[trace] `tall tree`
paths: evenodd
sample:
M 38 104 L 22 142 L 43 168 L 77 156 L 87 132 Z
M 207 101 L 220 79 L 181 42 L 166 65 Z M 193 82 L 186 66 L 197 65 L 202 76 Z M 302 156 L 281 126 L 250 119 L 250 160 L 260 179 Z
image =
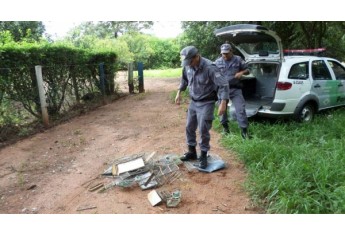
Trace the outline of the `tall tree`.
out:
M 126 33 L 135 32 L 139 32 L 143 29 L 148 29 L 152 27 L 154 23 L 151 21 L 102 21 L 98 23 L 99 30 L 100 29 L 104 31 L 112 33 L 115 38 L 117 38 L 118 34 L 121 33 L 121 34 Z
M 296 30 L 297 26 L 296 22 L 288 21 L 290 22 L 276 21 L 272 21 L 268 22 L 261 22 L 263 26 L 277 33 L 277 35 L 281 38 L 283 47 L 286 49 L 299 47 L 300 41 L 301 43 L 300 37 Z
M 325 37 L 327 22 L 317 21 L 319 22 L 299 22 L 299 25 L 305 37 L 305 43 L 306 47 L 310 48 L 317 47 L 322 47 L 323 45 L 323 40 Z
M 45 31 L 45 27 L 42 21 L 0 21 L 0 31 L 8 31 L 10 32 L 12 36 L 14 41 L 18 42 L 24 40 L 22 39 L 27 39 L 35 41 L 39 41 Z
M 201 54 L 206 57 L 210 59 L 216 59 L 219 51 L 217 47 L 220 43 L 218 39 L 214 36 L 213 32 L 221 22 L 193 21 L 186 21 L 182 23 L 182 28 L 184 32 L 181 39 L 181 48 L 189 45 L 193 45 L 199 49 Z M 228 23 L 223 22 L 224 25 Z
M 73 37 L 77 37 L 83 35 L 90 35 L 95 36 L 98 38 L 117 38 L 121 34 L 135 32 L 139 32 L 143 29 L 148 29 L 152 27 L 154 23 L 151 21 L 110 21 L 90 22 L 91 21 L 83 23 L 71 30 L 69 34 Z
M 277 33 L 277 35 L 281 38 L 284 49 L 291 49 L 312 48 L 327 47 L 326 55 L 332 57 L 338 58 L 340 60 L 344 60 L 345 42 L 345 35 L 344 31 L 345 27 L 345 22 L 333 22 L 311 21 L 307 22 L 285 21 L 269 21 L 230 22 L 200 21 L 197 22 L 182 22 L 182 27 L 184 30 L 184 34 L 180 41 L 181 48 L 189 44 L 199 47 L 205 57 L 212 59 L 218 54 L 219 50 L 220 41 L 214 36 L 213 31 L 217 28 L 235 24 L 260 24 Z
M 299 21 L 297 22 L 263 22 L 263 25 L 272 30 L 276 32 L 281 38 L 284 49 L 318 48 L 322 47 L 326 48 L 325 56 L 335 57 L 340 60 L 345 60 L 345 22 L 311 21 Z
M 308 22 L 304 21 L 292 22 L 275 21 L 273 22 L 263 22 L 263 25 L 272 30 L 276 32 L 282 40 L 282 45 L 283 43 L 284 48 L 318 48 L 324 46 L 324 39 L 326 38 L 326 34 L 329 22 L 317 21 L 312 21 Z
M 222 43 L 225 43 L 220 39 L 214 36 L 214 31 L 215 29 L 227 26 L 229 25 L 241 23 L 241 22 L 217 21 L 183 21 L 182 24 L 182 28 L 184 32 L 180 43 L 182 48 L 188 45 L 194 45 L 200 50 L 202 55 L 210 59 L 211 60 L 215 60 L 219 55 L 219 48 Z

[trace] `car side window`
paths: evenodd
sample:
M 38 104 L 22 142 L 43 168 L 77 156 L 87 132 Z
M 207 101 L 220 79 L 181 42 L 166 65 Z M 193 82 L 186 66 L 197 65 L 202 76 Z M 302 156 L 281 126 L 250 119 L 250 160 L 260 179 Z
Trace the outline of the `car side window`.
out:
M 322 60 L 316 60 L 312 62 L 312 75 L 314 80 L 332 80 L 331 74 L 330 73 L 324 61 Z
M 335 61 L 328 61 L 329 66 L 331 67 L 334 73 L 337 80 L 345 80 L 345 70 L 344 66 L 343 66 L 339 63 Z
M 300 62 L 302 63 L 297 63 L 291 66 L 291 68 L 289 72 L 288 77 L 290 79 L 305 79 L 309 78 L 309 73 L 308 62 Z

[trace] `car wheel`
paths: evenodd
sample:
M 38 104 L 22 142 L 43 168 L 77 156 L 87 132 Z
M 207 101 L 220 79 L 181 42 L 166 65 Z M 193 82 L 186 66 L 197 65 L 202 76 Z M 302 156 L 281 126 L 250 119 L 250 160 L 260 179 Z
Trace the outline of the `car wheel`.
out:
M 313 105 L 309 103 L 303 105 L 296 114 L 295 117 L 295 119 L 299 122 L 311 122 L 313 120 L 315 113 L 315 109 Z

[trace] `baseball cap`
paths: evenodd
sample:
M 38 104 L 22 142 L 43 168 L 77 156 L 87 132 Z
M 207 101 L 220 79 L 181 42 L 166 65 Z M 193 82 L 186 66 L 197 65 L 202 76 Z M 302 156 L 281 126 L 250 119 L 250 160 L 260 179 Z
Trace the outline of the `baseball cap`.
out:
M 182 66 L 189 66 L 194 56 L 196 56 L 198 53 L 198 49 L 196 47 L 192 46 L 188 46 L 184 48 L 183 48 L 180 53 L 182 62 L 181 65 Z
M 226 43 L 226 44 L 221 45 L 221 53 L 229 53 L 232 48 L 231 45 Z

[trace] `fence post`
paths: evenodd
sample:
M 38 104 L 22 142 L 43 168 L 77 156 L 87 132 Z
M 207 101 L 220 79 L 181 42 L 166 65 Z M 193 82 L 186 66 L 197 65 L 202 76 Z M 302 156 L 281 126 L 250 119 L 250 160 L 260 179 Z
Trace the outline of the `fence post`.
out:
M 75 72 L 75 67 L 73 66 L 71 66 L 70 69 L 72 71 L 71 75 L 72 83 L 74 91 L 76 98 L 77 103 L 79 104 L 80 102 L 80 98 L 78 88 L 76 77 Z
M 133 63 L 129 63 L 128 66 L 128 81 L 129 93 L 132 94 L 134 93 L 133 75 Z
M 143 73 L 144 67 L 143 69 L 143 64 L 142 62 L 138 62 L 138 75 L 139 89 L 139 93 L 141 93 L 145 92 L 144 85 L 144 77 Z
M 106 85 L 106 80 L 105 75 L 104 64 L 103 62 L 99 64 L 99 72 L 100 80 L 101 92 L 103 96 L 103 103 L 105 106 L 106 102 L 106 97 L 105 99 L 106 93 L 105 89 Z
M 100 63 L 99 65 L 99 69 L 100 79 L 101 92 L 104 97 L 105 94 L 105 78 L 104 67 L 104 63 Z
M 47 109 L 46 98 L 43 84 L 42 67 L 43 66 L 38 65 L 36 67 L 35 65 L 35 70 L 37 82 L 37 86 L 38 86 L 40 100 L 41 108 L 43 123 L 46 128 L 49 127 L 49 117 Z

